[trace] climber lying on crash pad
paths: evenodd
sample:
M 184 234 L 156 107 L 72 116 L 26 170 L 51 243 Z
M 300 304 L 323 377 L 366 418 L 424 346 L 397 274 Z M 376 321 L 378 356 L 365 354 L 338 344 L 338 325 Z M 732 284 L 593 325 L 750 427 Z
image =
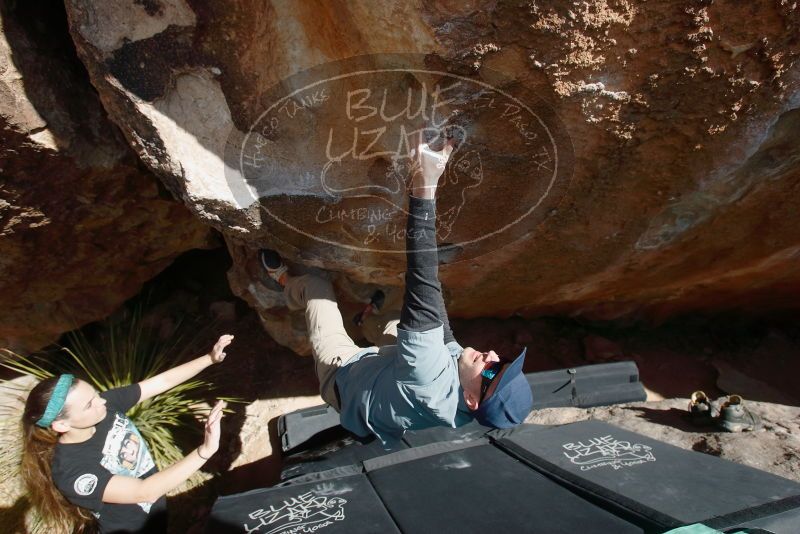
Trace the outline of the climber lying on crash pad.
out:
M 387 325 L 384 331 L 396 333 L 396 345 L 361 348 L 346 333 L 331 282 L 315 275 L 291 276 L 276 251 L 264 249 L 260 251 L 262 263 L 269 275 L 283 287 L 289 309 L 304 310 L 322 398 L 340 412 L 342 426 L 360 437 L 376 436 L 386 445 L 402 437 L 405 430 L 436 426 L 459 427 L 475 419 L 490 427 L 507 428 L 521 423 L 530 412 L 532 404 L 531 390 L 522 372 L 525 350 L 512 361 L 502 361 L 494 351 L 481 352 L 471 347 L 462 348 L 453 337 L 444 304 L 438 274 L 438 256 L 436 238 L 436 189 L 453 148 L 453 141 L 439 140 L 440 150 L 434 151 L 420 136 L 420 144 L 411 152 L 415 162 L 410 192 L 406 238 L 407 263 L 404 300 L 399 320 Z

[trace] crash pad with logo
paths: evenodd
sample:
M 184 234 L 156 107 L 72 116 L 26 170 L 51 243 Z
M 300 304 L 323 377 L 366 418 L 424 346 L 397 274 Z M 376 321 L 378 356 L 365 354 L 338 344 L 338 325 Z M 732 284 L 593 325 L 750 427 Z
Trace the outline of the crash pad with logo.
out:
M 773 474 L 710 455 L 686 450 L 594 419 L 556 427 L 519 427 L 509 432 L 498 432 L 496 444 L 566 487 L 590 499 L 602 501 L 608 509 L 633 514 L 645 524 L 665 529 L 699 522 L 714 528 L 731 527 L 753 521 L 764 523 L 770 517 L 797 513 L 800 508 L 800 484 Z M 789 534 L 800 532 L 800 515 L 793 520 L 796 530 L 787 530 Z

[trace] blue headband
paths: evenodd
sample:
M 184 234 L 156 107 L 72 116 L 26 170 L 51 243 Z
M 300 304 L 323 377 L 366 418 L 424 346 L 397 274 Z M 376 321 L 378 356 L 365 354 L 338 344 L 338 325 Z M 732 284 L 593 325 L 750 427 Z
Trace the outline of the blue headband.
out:
M 57 383 L 54 388 L 46 407 L 45 411 L 41 418 L 36 423 L 36 425 L 44 428 L 48 428 L 62 410 L 68 393 L 74 380 L 74 376 L 70 374 L 62 374 L 59 378 Z

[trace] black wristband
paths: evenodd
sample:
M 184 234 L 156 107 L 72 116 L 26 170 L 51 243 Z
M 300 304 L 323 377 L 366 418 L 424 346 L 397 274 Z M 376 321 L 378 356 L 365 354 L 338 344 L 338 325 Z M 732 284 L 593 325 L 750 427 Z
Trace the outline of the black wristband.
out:
M 197 448 L 196 451 L 199 457 L 204 460 L 207 461 L 210 457 L 207 458 L 202 456 L 201 452 L 200 454 L 199 448 Z

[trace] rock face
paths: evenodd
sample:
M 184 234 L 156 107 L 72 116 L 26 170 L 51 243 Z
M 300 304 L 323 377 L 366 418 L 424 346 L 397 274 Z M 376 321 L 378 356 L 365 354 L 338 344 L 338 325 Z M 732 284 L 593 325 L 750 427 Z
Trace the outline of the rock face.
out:
M 3 28 L 0 34 L 0 199 L 0 346 L 19 351 L 33 350 L 55 340 L 63 332 L 108 315 L 183 251 L 209 245 L 209 231 L 184 206 L 174 201 L 154 176 L 140 166 L 116 128 L 109 121 L 71 45 L 63 11 L 19 4 L 0 7 Z
M 800 291 L 800 194 L 800 64 L 800 7 L 781 1 L 640 4 L 624 0 L 517 2 L 386 2 L 367 0 L 315 3 L 228 1 L 201 4 L 177 0 L 66 0 L 70 31 L 104 106 L 140 157 L 198 217 L 223 232 L 235 262 L 229 276 L 236 292 L 259 310 L 269 331 L 282 342 L 302 349 L 302 321 L 285 319 L 281 295 L 267 286 L 254 255 L 260 246 L 276 247 L 290 262 L 335 272 L 343 299 L 366 301 L 373 285 L 398 286 L 402 283 L 406 181 L 413 130 L 444 125 L 461 141 L 439 194 L 439 236 L 446 262 L 440 269 L 452 317 L 565 314 L 593 320 L 658 321 L 684 311 L 746 308 L 753 311 L 798 307 Z

